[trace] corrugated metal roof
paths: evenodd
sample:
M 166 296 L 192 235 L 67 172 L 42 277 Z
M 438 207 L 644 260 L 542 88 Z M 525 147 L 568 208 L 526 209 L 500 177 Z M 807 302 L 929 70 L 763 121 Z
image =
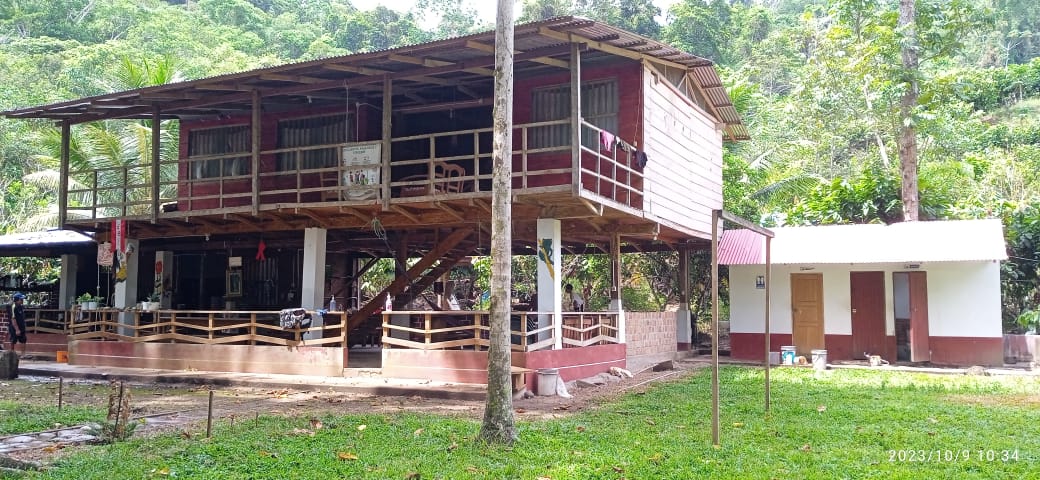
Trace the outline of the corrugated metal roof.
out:
M 87 244 L 95 242 L 93 238 L 84 234 L 75 231 L 67 230 L 48 230 L 50 231 L 17 233 L 0 236 L 0 248 L 13 247 L 38 246 L 46 246 L 76 244 Z
M 405 87 L 431 90 L 452 85 L 465 85 L 483 92 L 491 85 L 489 73 L 494 66 L 493 49 L 496 31 L 491 31 L 377 51 L 291 63 L 249 71 L 89 97 L 49 105 L 5 111 L 0 114 L 14 118 L 47 118 L 77 123 L 116 118 L 148 118 L 156 112 L 164 118 L 186 118 L 251 109 L 252 91 L 257 91 L 266 99 L 289 105 L 345 104 L 348 87 L 356 92 L 379 92 L 384 78 L 404 83 Z M 559 62 L 569 58 L 569 43 L 587 44 L 589 54 L 626 56 L 672 66 L 691 73 L 732 140 L 748 139 L 748 133 L 732 104 L 711 61 L 676 49 L 663 43 L 605 24 L 581 17 L 559 17 L 518 25 L 514 27 L 515 72 L 530 76 L 559 71 Z M 395 107 L 409 105 L 407 95 L 395 99 Z
M 892 224 L 838 225 L 772 228 L 775 236 L 771 244 L 771 261 L 775 264 L 891 263 L 896 262 L 934 262 L 1006 260 L 1007 256 L 1001 221 L 997 219 L 980 220 L 932 221 L 904 222 Z M 720 241 L 719 254 L 720 264 L 765 264 L 764 238 L 747 230 L 730 230 L 724 232 Z

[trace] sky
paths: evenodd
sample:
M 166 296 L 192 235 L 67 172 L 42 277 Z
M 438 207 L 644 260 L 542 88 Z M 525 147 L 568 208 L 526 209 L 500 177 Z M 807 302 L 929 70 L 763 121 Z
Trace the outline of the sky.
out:
M 405 11 L 413 7 L 416 2 L 415 0 L 351 0 L 351 4 L 362 10 L 369 10 L 378 5 L 383 5 L 395 10 L 401 11 Z M 481 19 L 489 23 L 493 24 L 495 20 L 497 1 L 493 0 L 463 0 L 464 4 L 475 7 Z M 679 2 L 679 0 L 652 0 L 661 9 L 662 15 L 666 13 L 668 8 L 672 5 Z M 514 2 L 516 10 L 514 15 L 519 16 L 522 2 L 518 0 Z

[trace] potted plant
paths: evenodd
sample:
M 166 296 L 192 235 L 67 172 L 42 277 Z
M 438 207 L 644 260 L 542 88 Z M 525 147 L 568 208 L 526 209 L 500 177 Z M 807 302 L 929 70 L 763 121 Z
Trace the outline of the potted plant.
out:
M 142 310 L 149 311 L 154 311 L 160 309 L 160 301 L 161 295 L 157 292 L 153 292 L 142 302 Z
M 80 305 L 83 310 L 96 310 L 103 299 L 103 297 L 94 296 L 90 293 L 86 292 L 77 297 L 77 301 Z

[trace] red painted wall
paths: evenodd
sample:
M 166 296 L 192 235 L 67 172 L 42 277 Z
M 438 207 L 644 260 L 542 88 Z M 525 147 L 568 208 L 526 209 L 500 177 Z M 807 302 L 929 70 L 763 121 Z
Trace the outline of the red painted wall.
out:
M 931 350 L 931 363 L 941 365 L 972 366 L 976 365 L 987 366 L 1002 366 L 1004 361 L 1003 352 L 1004 341 L 1003 337 L 947 337 L 929 336 L 929 346 Z
M 251 180 L 246 179 L 223 183 L 222 189 L 220 181 L 194 182 L 189 192 L 189 165 L 186 161 L 190 134 L 194 130 L 219 126 L 248 125 L 252 116 L 245 114 L 221 119 L 186 121 L 181 124 L 179 144 L 180 160 L 178 175 L 180 180 L 178 209 L 183 211 L 216 208 L 220 206 L 218 198 L 188 202 L 188 196 L 218 195 L 222 191 L 226 194 L 251 192 Z M 618 79 L 619 103 L 619 135 L 626 141 L 637 145 L 642 143 L 641 115 L 642 71 L 639 63 L 628 59 L 620 59 L 613 65 L 582 69 L 582 81 L 612 78 Z M 514 122 L 518 124 L 531 122 L 531 91 L 536 88 L 569 83 L 569 71 L 561 69 L 558 74 L 518 80 L 514 89 Z M 287 112 L 266 113 L 261 116 L 261 150 L 277 149 L 277 128 L 279 120 L 343 112 L 341 108 L 325 108 Z M 381 115 L 378 110 L 363 105 L 355 112 L 359 129 L 358 142 L 381 139 Z M 570 165 L 570 157 L 568 153 L 535 155 L 528 158 L 528 169 L 558 168 Z M 530 177 L 528 187 L 567 185 L 571 184 L 571 175 L 567 173 Z M 295 187 L 295 179 L 261 178 L 261 192 Z M 262 155 L 260 159 L 260 173 L 273 172 L 275 168 L 275 155 Z M 224 198 L 224 207 L 245 206 L 252 204 L 249 195 L 238 198 Z M 267 195 L 261 199 L 266 203 L 295 201 L 295 195 L 285 194 L 279 196 Z M 587 189 L 598 185 L 606 192 L 608 185 L 587 174 L 582 180 Z M 593 170 L 597 168 L 595 159 L 587 155 L 583 160 L 583 167 Z M 317 175 L 301 180 L 308 187 L 320 186 Z M 617 201 L 630 203 L 626 192 L 619 191 Z M 514 133 L 514 149 L 519 150 L 521 146 L 521 136 Z M 514 161 L 514 171 L 520 171 L 521 161 L 518 155 Z M 318 193 L 312 193 L 313 198 L 303 198 L 302 201 L 318 201 Z M 513 188 L 521 188 L 521 180 L 517 177 Z M 608 165 L 604 161 L 599 167 L 605 171 Z M 487 125 L 491 126 L 491 119 L 487 118 Z
M 188 196 L 216 195 L 221 192 L 221 184 L 218 178 L 208 181 L 197 181 L 189 188 L 190 166 L 187 160 L 190 133 L 195 130 L 224 126 L 247 125 L 251 123 L 251 115 L 239 115 L 221 119 L 203 120 L 183 122 L 180 129 L 178 177 L 179 181 L 178 202 L 178 209 L 182 211 L 216 208 L 220 207 L 218 199 L 210 199 L 188 202 Z M 261 114 L 261 151 L 277 149 L 278 122 L 282 120 L 331 114 L 342 113 L 342 109 L 324 108 L 289 112 L 269 113 Z M 260 178 L 260 192 L 295 187 L 295 178 Z M 251 192 L 251 179 L 223 182 L 223 192 L 229 194 Z M 276 167 L 276 155 L 268 154 L 260 156 L 260 173 L 274 172 Z M 369 128 L 364 126 L 359 129 L 359 136 L 363 139 L 371 139 L 373 135 L 378 139 L 381 126 L 381 117 L 375 120 L 375 133 Z M 224 207 L 245 206 L 252 205 L 249 196 L 238 198 L 224 199 Z M 266 203 L 295 201 L 295 195 L 264 196 L 262 200 Z M 303 184 L 310 187 L 318 187 L 321 181 L 316 174 L 302 179 Z M 358 116 L 358 122 L 371 118 L 367 108 L 362 108 Z M 313 197 L 303 201 L 317 201 L 319 193 L 311 193 Z

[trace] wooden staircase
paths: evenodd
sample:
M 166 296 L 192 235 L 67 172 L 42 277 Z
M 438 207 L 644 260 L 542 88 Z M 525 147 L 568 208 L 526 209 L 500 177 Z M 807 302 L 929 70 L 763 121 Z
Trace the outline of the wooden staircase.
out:
M 445 238 L 416 262 L 404 275 L 398 276 L 385 288 L 347 319 L 347 332 L 358 330 L 362 334 L 369 334 L 369 329 L 382 324 L 382 315 L 374 315 L 385 303 L 387 296 L 401 296 L 412 297 L 417 296 L 458 263 L 462 259 L 471 254 L 478 241 L 474 237 L 474 229 L 457 229 Z

